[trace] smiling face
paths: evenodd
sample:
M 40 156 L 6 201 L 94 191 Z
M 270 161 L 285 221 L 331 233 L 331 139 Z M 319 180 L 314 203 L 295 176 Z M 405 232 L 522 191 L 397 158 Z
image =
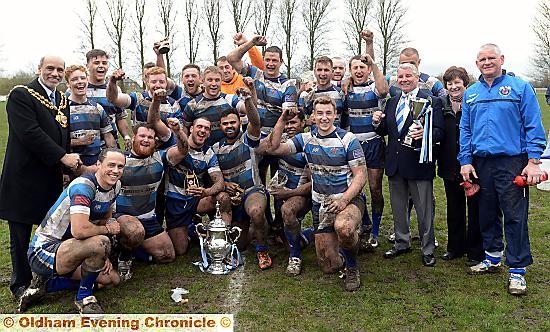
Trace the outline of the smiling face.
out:
M 221 92 L 221 88 L 222 74 L 218 73 L 210 72 L 205 73 L 203 80 L 205 82 L 203 83 L 204 87 L 204 93 L 205 97 L 209 98 L 213 98 L 217 97 L 220 93 Z
M 38 68 L 38 74 L 41 82 L 52 91 L 55 90 L 56 87 L 62 80 L 65 68 L 64 60 L 59 57 L 55 56 L 45 56 L 42 61 Z
M 464 93 L 465 89 L 464 81 L 460 78 L 456 77 L 450 81 L 446 82 L 446 88 L 448 93 L 450 97 L 456 100 L 457 99 L 461 99 Z
M 101 84 L 105 82 L 107 72 L 109 68 L 108 57 L 106 56 L 97 56 L 99 57 L 94 57 L 90 59 L 90 60 L 87 64 L 87 68 L 90 74 L 90 78 L 89 79 L 92 84 Z
M 491 80 L 502 75 L 502 66 L 504 62 L 504 56 L 500 54 L 496 48 L 492 47 L 487 47 L 480 50 L 477 57 L 476 64 L 482 75 L 486 80 Z
M 316 126 L 317 124 L 318 132 L 322 135 L 328 135 L 335 129 L 333 124 L 336 117 L 336 110 L 332 104 L 319 104 L 321 103 L 315 105 L 314 114 L 314 119 Z
M 71 92 L 71 96 L 80 97 L 85 97 L 88 83 L 87 73 L 81 70 L 76 70 L 68 77 L 68 84 Z
M 199 148 L 203 146 L 210 135 L 211 129 L 211 122 L 203 118 L 198 118 L 200 119 L 195 120 L 194 124 L 189 128 L 191 144 L 193 148 Z
M 317 81 L 317 85 L 320 87 L 326 87 L 330 85 L 333 78 L 333 69 L 330 63 L 318 62 L 315 66 L 315 68 L 314 73 Z
M 370 74 L 370 67 L 360 60 L 356 59 L 355 59 L 351 61 L 350 66 L 350 73 L 353 80 L 354 84 L 361 84 L 367 82 Z
M 181 81 L 187 93 L 194 95 L 198 94 L 199 92 L 201 81 L 200 72 L 195 68 L 186 68 L 186 69 L 182 71 L 181 77 Z
M 265 52 L 264 57 L 265 70 L 264 72 L 266 76 L 266 77 L 275 78 L 280 76 L 280 68 L 282 64 L 282 60 L 278 53 L 276 52 Z
M 217 66 L 222 74 L 222 78 L 223 82 L 230 83 L 233 78 L 235 72 L 233 68 L 229 62 L 221 60 L 217 62 Z
M 98 169 L 96 172 L 96 177 L 98 181 L 103 189 L 109 189 L 113 187 L 122 176 L 125 164 L 125 157 L 122 153 L 115 151 L 108 151 L 103 160 L 104 161 L 97 161 L 96 166 L 97 164 Z
M 155 130 L 144 127 L 140 127 L 137 131 L 133 138 L 132 150 L 134 154 L 140 157 L 146 157 L 150 156 L 154 153 L 156 144 L 155 137 Z
M 334 81 L 341 81 L 343 78 L 345 74 L 346 68 L 345 62 L 342 60 L 334 60 L 333 58 L 333 67 L 334 71 L 333 78 Z
M 305 126 L 305 120 L 300 119 L 300 118 L 297 114 L 295 117 L 286 122 L 285 126 L 284 131 L 288 136 L 289 138 L 293 138 L 296 134 L 303 132 L 303 130 Z
M 415 74 L 412 69 L 408 68 L 399 68 L 397 74 L 397 81 L 398 85 L 400 88 L 404 93 L 408 93 L 414 90 L 418 85 L 418 75 L 415 75 Z
M 164 74 L 149 74 L 147 80 L 147 89 L 151 95 L 158 89 L 166 89 L 167 87 L 167 82 L 166 75 Z
M 221 118 L 220 123 L 220 128 L 228 140 L 233 140 L 237 138 L 239 136 L 240 132 L 240 125 L 241 127 L 240 117 L 236 114 L 230 114 L 226 116 Z

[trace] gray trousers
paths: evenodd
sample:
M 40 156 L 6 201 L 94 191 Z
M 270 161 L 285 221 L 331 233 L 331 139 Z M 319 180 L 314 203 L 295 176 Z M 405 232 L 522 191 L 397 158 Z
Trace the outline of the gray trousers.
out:
M 405 249 L 410 247 L 410 222 L 408 216 L 408 206 L 409 194 L 412 199 L 417 215 L 419 235 L 421 240 L 421 250 L 423 255 L 432 254 L 435 248 L 434 223 L 432 211 L 434 202 L 433 195 L 433 180 L 410 180 L 404 179 L 398 175 L 388 177 L 389 185 L 390 199 L 394 222 L 395 242 L 394 248 L 399 249 Z

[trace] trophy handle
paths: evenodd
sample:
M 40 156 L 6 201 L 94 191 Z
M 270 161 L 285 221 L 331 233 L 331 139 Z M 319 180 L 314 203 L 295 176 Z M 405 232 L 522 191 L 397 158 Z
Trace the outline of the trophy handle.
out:
M 197 223 L 195 227 L 195 230 L 198 236 L 202 237 L 206 237 L 207 235 L 207 230 L 203 223 Z
M 234 244 L 239 239 L 241 235 L 242 229 L 236 226 L 233 226 L 229 231 L 230 238 L 232 241 Z M 231 239 L 231 237 L 231 236 L 236 233 L 238 233 L 237 234 L 234 239 Z

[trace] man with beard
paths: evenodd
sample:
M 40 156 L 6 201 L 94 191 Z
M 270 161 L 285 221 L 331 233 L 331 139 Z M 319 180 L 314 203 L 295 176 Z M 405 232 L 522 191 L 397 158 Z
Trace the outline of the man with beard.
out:
M 313 224 L 315 229 L 315 242 L 318 261 L 323 273 L 334 273 L 345 266 L 345 282 L 344 286 L 346 291 L 356 291 L 360 286 L 360 277 L 356 259 L 358 246 L 358 229 L 365 206 L 365 201 L 361 194 L 362 189 L 366 182 L 367 173 L 363 151 L 355 135 L 333 125 L 336 115 L 335 102 L 327 96 L 321 96 L 314 101 L 314 115 L 316 127 L 309 132 L 297 134 L 294 138 L 281 144 L 277 136 L 273 134 L 271 153 L 275 155 L 287 155 L 299 152 L 304 152 L 312 175 Z M 287 121 L 286 114 L 282 121 Z
M 71 65 L 65 71 L 65 78 L 70 90 L 69 102 L 70 110 L 70 125 L 71 147 L 72 152 L 78 153 L 82 161 L 85 166 L 94 166 L 87 171 L 95 172 L 96 163 L 101 149 L 101 140 L 104 140 L 107 148 L 112 147 L 117 147 L 112 133 L 111 120 L 101 105 L 87 98 L 88 75 L 84 66 L 80 65 Z
M 278 173 L 286 179 L 284 183 L 274 187 L 268 187 L 269 193 L 274 196 L 276 206 L 280 209 L 284 225 L 284 232 L 290 251 L 289 260 L 286 271 L 286 275 L 295 276 L 300 274 L 302 269 L 301 248 L 301 239 L 309 237 L 306 235 L 312 233 L 313 229 L 306 229 L 303 236 L 301 230 L 301 222 L 304 217 L 311 208 L 311 177 L 309 168 L 307 166 L 306 156 L 304 152 L 297 153 L 283 156 L 279 159 L 279 168 Z M 281 134 L 284 130 L 283 139 L 283 143 L 294 138 L 298 134 L 303 132 L 306 123 L 304 113 L 300 112 L 290 114 L 286 108 L 283 112 L 270 136 L 262 141 L 257 152 L 263 153 L 264 148 L 268 154 L 272 140 L 281 140 Z
M 178 119 L 168 117 L 167 124 L 174 133 L 177 141 L 176 145 L 164 150 L 155 150 L 157 136 L 162 144 L 171 138 L 171 133 L 163 132 L 159 138 L 152 124 L 148 123 L 139 124 L 134 127 L 134 136 L 130 156 L 127 157 L 125 173 L 121 180 L 122 186 L 121 194 L 117 199 L 115 215 L 120 224 L 129 221 L 140 221 L 145 230 L 145 238 L 141 247 L 133 252 L 136 257 L 146 261 L 153 261 L 161 263 L 172 262 L 175 258 L 175 251 L 170 238 L 158 221 L 155 211 L 157 191 L 163 177 L 164 171 L 168 166 L 180 163 L 188 152 L 187 136 L 181 127 Z M 132 252 L 124 250 L 120 253 L 118 265 L 122 281 L 127 280 L 131 277 Z M 152 119 L 160 117 L 159 110 L 166 93 L 164 89 L 158 89 L 154 92 L 149 115 Z
M 316 86 L 308 93 L 304 99 L 304 111 L 308 116 L 312 116 L 313 107 L 313 103 L 315 99 L 321 96 L 329 96 L 336 103 L 337 116 L 334 123 L 336 127 L 347 127 L 346 120 L 342 126 L 342 115 L 346 114 L 345 95 L 341 89 L 332 84 L 332 80 L 334 76 L 333 63 L 331 59 L 325 56 L 321 56 L 315 60 L 314 73 L 316 80 Z
M 240 224 L 250 223 L 253 227 L 256 241 L 256 252 L 260 269 L 264 270 L 272 267 L 272 261 L 268 252 L 267 237 L 267 224 L 264 213 L 267 202 L 266 192 L 260 180 L 258 168 L 258 156 L 255 150 L 259 146 L 261 133 L 260 126 L 260 119 L 253 100 L 254 90 L 254 84 L 251 78 L 245 78 L 246 88 L 242 88 L 238 91 L 245 104 L 245 112 L 249 119 L 249 123 L 246 132 L 241 132 L 241 122 L 239 113 L 234 108 L 228 108 L 221 113 L 220 127 L 225 137 L 211 147 L 216 154 L 225 180 L 225 191 L 231 196 L 240 196 L 240 200 L 233 208 L 233 220 Z M 246 231 L 239 241 L 246 244 Z
M 86 66 L 89 73 L 89 80 L 86 94 L 89 100 L 93 101 L 100 104 L 111 118 L 112 134 L 117 143 L 117 129 L 124 138 L 126 151 L 129 150 L 131 141 L 130 130 L 127 121 L 127 111 L 115 106 L 107 99 L 107 88 L 106 75 L 109 68 L 109 58 L 106 52 L 100 49 L 94 49 L 85 54 L 87 62 Z
M 214 66 L 209 66 L 204 70 L 203 75 L 204 92 L 189 102 L 183 112 L 183 118 L 186 127 L 189 127 L 194 120 L 200 117 L 203 117 L 209 120 L 211 124 L 211 130 L 210 135 L 205 144 L 211 145 L 223 138 L 224 134 L 220 129 L 220 117 L 224 110 L 229 109 L 236 109 L 243 117 L 246 113 L 245 107 L 245 103 L 239 99 L 236 95 L 222 93 L 220 89 L 222 80 L 222 74 L 218 68 Z M 255 92 L 252 96 L 252 100 L 255 104 L 256 97 Z
M 131 109 L 133 126 L 138 124 L 147 122 L 147 118 L 148 110 L 152 102 L 153 93 L 158 89 L 166 90 L 167 86 L 167 77 L 166 72 L 163 68 L 157 67 L 152 67 L 145 72 L 145 77 L 147 89 L 139 93 L 131 92 L 127 94 L 119 92 L 116 85 L 116 81 L 124 79 L 125 73 L 120 69 L 116 70 L 111 76 L 107 90 L 107 98 L 116 106 Z M 162 121 L 166 123 L 166 119 L 171 118 L 176 118 L 181 119 L 181 111 L 178 104 L 174 98 L 166 98 L 160 106 L 160 116 Z
M 104 286 L 119 284 L 119 278 L 108 258 L 111 246 L 109 236 L 115 236 L 121 232 L 120 224 L 111 218 L 114 204 L 120 190 L 120 178 L 123 173 L 125 162 L 125 155 L 119 149 L 104 149 L 97 159 L 97 172 L 86 174 L 76 179 L 64 190 L 36 230 L 28 252 L 29 261 L 34 275 L 31 285 L 20 298 L 18 311 L 23 312 L 31 304 L 44 296 L 48 292 L 64 290 L 77 290 L 75 305 L 81 314 L 88 317 L 100 317 L 104 313 L 93 293 L 94 283 Z
M 368 52 L 362 56 L 355 56 L 350 60 L 349 67 L 351 75 L 351 87 L 347 92 L 345 100 L 348 110 L 349 131 L 355 134 L 362 146 L 366 161 L 372 213 L 372 232 L 369 237 L 367 230 L 370 223 L 368 212 L 364 214 L 362 223 L 361 236 L 361 245 L 362 249 L 376 248 L 378 244 L 378 233 L 384 206 L 384 201 L 382 189 L 382 181 L 384 170 L 384 159 L 385 141 L 381 136 L 375 133 L 372 124 L 372 114 L 381 108 L 388 91 L 388 86 L 383 75 Z M 368 49 L 372 48 L 373 40 L 373 35 L 372 31 L 365 30 L 361 34 L 366 43 Z M 374 81 L 370 80 L 371 72 L 374 77 Z

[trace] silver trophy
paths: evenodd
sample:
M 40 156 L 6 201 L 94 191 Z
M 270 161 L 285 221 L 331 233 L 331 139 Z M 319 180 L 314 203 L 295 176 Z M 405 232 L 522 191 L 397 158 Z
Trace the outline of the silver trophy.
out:
M 422 98 L 412 97 L 409 101 L 409 108 L 413 118 L 413 123 L 417 125 L 421 125 L 421 118 L 425 115 L 426 110 L 430 103 L 430 100 Z M 420 140 L 414 140 L 411 135 L 413 131 L 412 126 L 408 128 L 408 132 L 403 141 L 403 145 L 414 149 L 419 151 L 421 143 Z
M 209 264 L 205 271 L 205 272 L 216 275 L 221 275 L 229 273 L 231 271 L 224 262 L 226 258 L 231 252 L 232 245 L 237 241 L 241 234 L 241 229 L 238 227 L 227 227 L 221 217 L 219 201 L 217 202 L 215 219 L 209 222 L 206 226 L 202 223 L 198 223 L 196 226 L 196 231 L 198 235 L 204 239 L 204 249 L 209 259 Z

